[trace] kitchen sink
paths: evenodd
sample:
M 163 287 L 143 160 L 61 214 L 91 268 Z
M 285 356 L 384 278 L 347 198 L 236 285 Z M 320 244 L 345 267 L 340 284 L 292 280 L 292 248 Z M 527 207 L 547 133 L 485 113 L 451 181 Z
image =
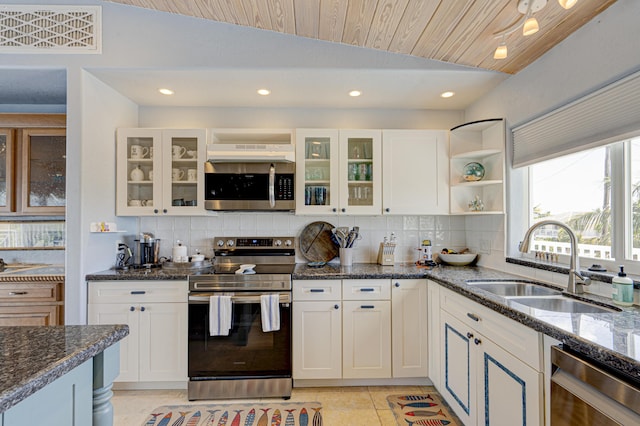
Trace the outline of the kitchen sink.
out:
M 560 295 L 561 291 L 533 283 L 509 280 L 501 280 L 499 281 L 467 281 L 468 284 L 496 295 L 504 297 L 525 296 L 545 296 Z
M 609 308 L 573 299 L 563 296 L 555 296 L 553 297 L 525 297 L 509 298 L 509 304 L 515 303 L 536 309 L 548 311 L 570 313 L 609 313 L 620 311 L 614 308 Z

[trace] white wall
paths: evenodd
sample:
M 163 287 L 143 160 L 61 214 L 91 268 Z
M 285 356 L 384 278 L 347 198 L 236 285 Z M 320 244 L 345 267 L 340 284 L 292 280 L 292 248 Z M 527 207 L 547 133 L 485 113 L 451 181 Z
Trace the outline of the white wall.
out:
M 527 177 L 523 169 L 510 168 L 512 152 L 510 128 L 528 121 L 640 69 L 640 50 L 634 40 L 640 40 L 640 0 L 619 0 L 594 19 L 518 74 L 511 77 L 465 111 L 465 121 L 496 117 L 506 117 L 508 134 L 507 149 L 507 210 L 508 214 L 507 253 L 516 255 L 518 243 L 526 230 L 528 209 L 527 200 L 522 200 L 522 194 L 526 194 Z M 504 263 L 505 253 L 496 249 L 500 245 L 496 243 L 490 256 L 484 256 L 484 261 L 496 268 L 510 270 L 514 268 Z M 469 218 L 466 226 L 471 235 L 486 229 L 481 221 Z

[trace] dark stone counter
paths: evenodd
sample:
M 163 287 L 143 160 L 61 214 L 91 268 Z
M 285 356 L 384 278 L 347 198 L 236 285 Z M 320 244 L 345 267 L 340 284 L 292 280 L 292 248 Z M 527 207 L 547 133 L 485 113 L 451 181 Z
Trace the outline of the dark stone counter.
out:
M 14 326 L 0 327 L 0 413 L 4 412 L 36 392 L 119 341 L 129 334 L 129 327 L 125 325 L 94 325 L 88 326 L 77 325 L 73 326 Z

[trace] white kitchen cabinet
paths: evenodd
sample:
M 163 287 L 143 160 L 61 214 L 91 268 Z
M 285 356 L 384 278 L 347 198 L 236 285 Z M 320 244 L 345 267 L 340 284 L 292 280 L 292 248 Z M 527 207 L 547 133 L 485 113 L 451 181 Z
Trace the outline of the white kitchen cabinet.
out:
M 205 214 L 204 203 L 204 164 L 206 157 L 206 131 L 202 129 L 152 129 L 135 128 L 117 130 L 117 151 L 116 214 L 122 216 L 167 215 L 194 215 Z
M 187 301 L 188 283 L 184 281 L 111 281 L 107 282 L 89 281 L 88 324 L 127 324 L 130 328 L 130 335 L 122 340 L 120 348 L 120 374 L 115 382 L 185 382 L 187 378 L 187 344 L 188 328 Z
M 401 215 L 449 214 L 449 147 L 448 132 L 441 130 L 382 130 L 382 156 L 383 160 L 382 169 L 383 182 L 382 189 L 382 200 L 383 214 Z
M 391 292 L 392 308 L 392 321 L 392 374 L 393 378 L 404 377 L 428 377 L 428 347 L 427 343 L 428 335 L 428 312 L 427 286 L 424 279 L 393 279 Z
M 431 380 L 436 388 L 440 388 L 442 380 L 441 376 L 440 359 L 440 355 L 439 348 L 441 343 L 440 332 L 440 285 L 428 279 L 427 284 L 428 318 L 427 322 L 428 326 L 427 338 L 428 352 L 428 376 Z
M 505 207 L 505 187 L 504 183 L 505 171 L 505 124 L 503 119 L 491 119 L 464 124 L 451 129 L 450 136 L 450 214 L 470 214 L 474 213 L 495 214 L 503 214 Z M 485 171 L 484 175 L 480 180 L 470 181 L 464 179 L 464 170 L 466 165 L 473 162 L 482 164 Z M 470 203 L 478 198 L 483 205 L 483 209 L 479 211 L 471 207 Z
M 439 389 L 444 398 L 465 424 L 487 424 L 496 425 L 539 424 L 542 420 L 542 377 L 539 333 L 504 317 L 445 289 L 441 289 L 441 345 L 441 385 Z
M 293 352 L 293 379 L 340 379 L 342 375 L 342 323 L 341 280 L 300 280 L 293 283 L 293 328 L 292 332 Z
M 338 130 L 316 129 L 296 129 L 297 180 L 296 199 L 296 214 L 335 214 L 362 215 L 381 214 L 382 164 L 381 130 Z

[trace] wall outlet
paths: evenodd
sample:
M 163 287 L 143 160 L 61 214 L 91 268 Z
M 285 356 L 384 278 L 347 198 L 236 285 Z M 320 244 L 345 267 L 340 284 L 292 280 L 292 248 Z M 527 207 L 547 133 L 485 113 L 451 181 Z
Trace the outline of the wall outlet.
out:
M 480 242 L 480 247 L 479 252 L 483 254 L 490 254 L 491 250 L 491 240 L 487 239 L 481 239 Z

